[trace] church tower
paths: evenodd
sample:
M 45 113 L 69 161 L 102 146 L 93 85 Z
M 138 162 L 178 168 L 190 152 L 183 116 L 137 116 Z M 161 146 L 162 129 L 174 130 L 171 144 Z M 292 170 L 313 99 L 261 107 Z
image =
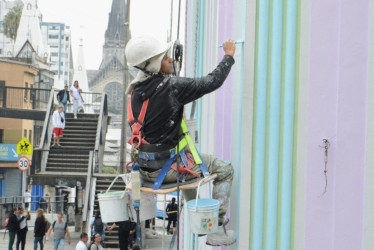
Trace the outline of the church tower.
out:
M 105 92 L 108 97 L 108 105 L 109 111 L 113 114 L 119 114 L 122 112 L 123 98 L 123 93 L 124 89 L 123 85 L 124 73 L 124 65 L 125 31 L 124 25 L 126 12 L 125 13 L 127 0 L 112 0 L 111 12 L 109 14 L 109 19 L 107 29 L 105 33 L 105 42 L 103 46 L 103 57 L 99 69 L 96 71 L 89 71 L 89 87 L 91 92 Z M 129 69 L 130 79 L 132 79 L 136 74 L 136 70 L 132 69 Z
M 111 8 L 111 12 L 109 14 L 109 18 L 108 25 L 107 29 L 105 33 L 105 43 L 103 46 L 103 58 L 100 67 L 100 69 L 104 68 L 115 56 L 123 65 L 124 52 L 125 34 L 125 29 L 124 25 L 125 19 L 125 8 L 126 0 L 113 0 Z

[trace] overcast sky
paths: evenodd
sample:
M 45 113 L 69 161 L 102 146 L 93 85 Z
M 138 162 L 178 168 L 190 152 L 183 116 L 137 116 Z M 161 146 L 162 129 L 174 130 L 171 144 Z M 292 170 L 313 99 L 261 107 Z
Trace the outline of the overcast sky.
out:
M 80 39 L 83 39 L 86 67 L 88 69 L 98 69 L 102 58 L 102 47 L 104 43 L 104 34 L 108 24 L 108 19 L 111 8 L 112 0 L 38 0 L 38 6 L 43 15 L 43 22 L 60 22 L 70 26 L 72 35 L 72 43 L 74 63 L 75 63 Z M 133 36 L 144 34 L 148 34 L 157 37 L 158 39 L 166 41 L 167 35 L 170 25 L 170 0 L 131 0 L 130 26 Z

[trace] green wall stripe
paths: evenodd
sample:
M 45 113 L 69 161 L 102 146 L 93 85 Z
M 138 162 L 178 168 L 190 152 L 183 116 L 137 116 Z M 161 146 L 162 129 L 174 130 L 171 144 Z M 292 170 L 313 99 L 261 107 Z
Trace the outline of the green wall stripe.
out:
M 296 60 L 295 67 L 296 65 L 295 74 L 295 102 L 294 106 L 295 116 L 294 122 L 293 151 L 293 175 L 292 180 L 293 178 L 292 185 L 292 210 L 291 215 L 292 213 L 291 224 L 291 250 L 295 250 L 295 229 L 296 219 L 295 214 L 296 198 L 296 179 L 297 157 L 298 146 L 297 141 L 298 136 L 299 108 L 299 101 L 300 79 L 300 49 L 300 40 L 301 18 L 301 0 L 297 0 L 297 17 L 296 40 Z M 298 202 L 304 202 L 303 200 Z

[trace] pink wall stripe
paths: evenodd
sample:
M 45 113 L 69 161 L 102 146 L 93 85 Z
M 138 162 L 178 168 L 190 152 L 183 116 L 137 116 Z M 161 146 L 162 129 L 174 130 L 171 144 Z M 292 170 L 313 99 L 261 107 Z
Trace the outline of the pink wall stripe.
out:
M 319 0 L 312 1 L 311 16 L 311 42 L 309 96 L 308 110 L 306 192 L 306 224 L 305 247 L 310 250 L 321 249 L 361 249 L 363 237 L 363 209 L 364 193 L 366 110 L 368 47 L 369 1 L 328 1 Z M 321 147 L 323 138 L 329 139 L 331 143 L 328 158 L 328 182 L 327 193 L 323 196 L 325 181 L 323 172 L 324 168 L 324 151 Z

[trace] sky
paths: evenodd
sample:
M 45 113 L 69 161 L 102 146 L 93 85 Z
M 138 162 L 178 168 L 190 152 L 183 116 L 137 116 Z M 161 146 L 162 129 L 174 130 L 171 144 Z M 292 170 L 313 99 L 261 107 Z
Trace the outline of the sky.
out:
M 73 59 L 75 64 L 77 56 L 78 48 L 81 38 L 83 40 L 86 69 L 98 69 L 102 58 L 102 47 L 104 43 L 104 36 L 108 23 L 108 19 L 111 8 L 112 0 L 38 0 L 38 6 L 43 16 L 43 22 L 58 22 L 70 26 L 72 38 Z M 143 34 L 151 35 L 162 41 L 166 41 L 167 35 L 170 28 L 170 0 L 132 0 L 130 12 L 130 28 L 133 37 Z

